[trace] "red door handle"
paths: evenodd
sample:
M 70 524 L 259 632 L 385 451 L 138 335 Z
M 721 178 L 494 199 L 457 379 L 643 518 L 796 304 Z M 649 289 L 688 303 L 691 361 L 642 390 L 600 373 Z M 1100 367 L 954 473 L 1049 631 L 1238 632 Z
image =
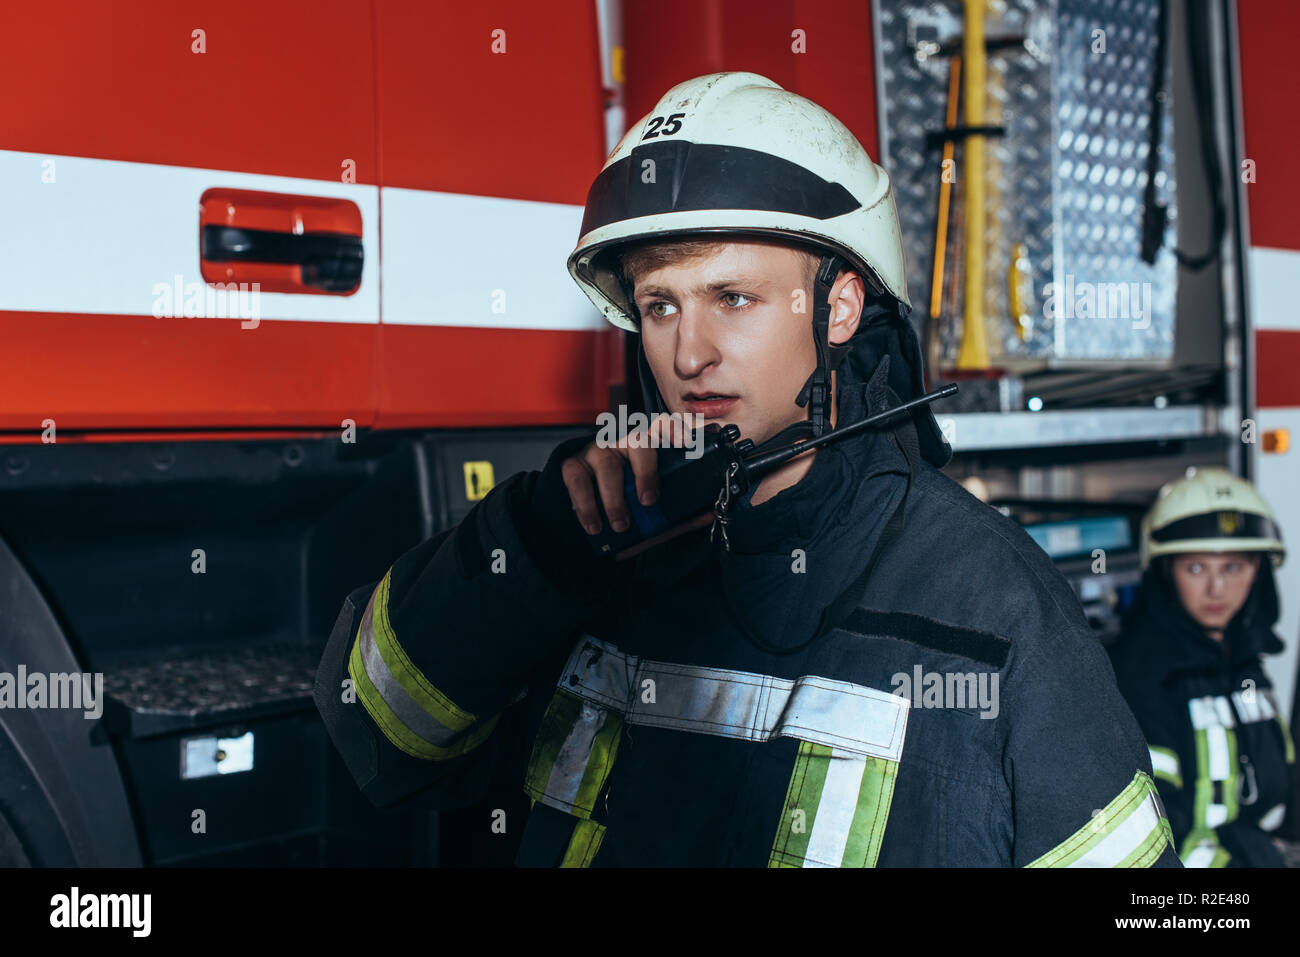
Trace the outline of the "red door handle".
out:
M 218 188 L 205 191 L 200 200 L 200 245 L 201 275 L 209 283 L 258 283 L 260 291 L 307 294 L 350 295 L 359 289 L 364 261 L 361 212 L 356 204 L 348 200 Z

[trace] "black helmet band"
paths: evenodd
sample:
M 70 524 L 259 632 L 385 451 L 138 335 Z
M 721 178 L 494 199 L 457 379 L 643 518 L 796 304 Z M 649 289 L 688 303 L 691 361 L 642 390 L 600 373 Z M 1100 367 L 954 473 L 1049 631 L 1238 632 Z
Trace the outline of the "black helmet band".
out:
M 1173 522 L 1151 532 L 1151 538 L 1154 542 L 1163 543 L 1185 540 L 1212 539 L 1275 539 L 1281 542 L 1281 534 L 1276 524 L 1266 517 L 1256 513 L 1224 510 L 1193 515 Z

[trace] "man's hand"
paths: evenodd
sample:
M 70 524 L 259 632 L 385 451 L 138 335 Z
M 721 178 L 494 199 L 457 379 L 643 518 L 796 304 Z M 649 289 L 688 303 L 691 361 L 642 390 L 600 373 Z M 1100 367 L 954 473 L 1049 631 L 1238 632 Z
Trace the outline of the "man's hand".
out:
M 630 527 L 631 521 L 624 495 L 624 463 L 630 463 L 635 477 L 638 498 L 642 505 L 653 506 L 658 500 L 658 447 L 669 445 L 684 447 L 687 443 L 686 424 L 667 416 L 655 416 L 649 428 L 622 438 L 612 447 L 603 447 L 595 442 L 587 445 L 579 454 L 562 462 L 561 474 L 579 522 L 590 535 L 599 534 L 603 528 L 598 507 L 597 493 L 614 532 L 621 533 Z M 619 553 L 615 560 L 624 560 L 660 543 L 692 530 L 703 527 L 711 521 L 712 513 L 705 513 L 697 518 Z

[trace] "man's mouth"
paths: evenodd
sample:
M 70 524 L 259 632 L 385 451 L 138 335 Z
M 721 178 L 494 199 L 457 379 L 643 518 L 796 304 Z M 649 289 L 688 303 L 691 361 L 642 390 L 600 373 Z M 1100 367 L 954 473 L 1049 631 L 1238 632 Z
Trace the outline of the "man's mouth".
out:
M 738 397 L 729 395 L 705 393 L 689 393 L 683 397 L 686 411 L 692 414 L 698 414 L 707 419 L 720 417 L 728 413 L 738 401 Z

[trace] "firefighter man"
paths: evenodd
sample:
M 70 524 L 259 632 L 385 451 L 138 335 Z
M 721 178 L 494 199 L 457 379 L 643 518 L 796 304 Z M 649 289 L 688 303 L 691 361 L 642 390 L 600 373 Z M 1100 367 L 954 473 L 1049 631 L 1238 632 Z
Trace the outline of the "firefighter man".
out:
M 1281 866 L 1285 862 L 1271 836 L 1283 825 L 1293 793 L 1294 745 L 1259 657 L 1283 650 L 1273 630 L 1279 613 L 1273 570 L 1286 556 L 1280 533 L 1267 503 L 1250 484 L 1220 468 L 1192 468 L 1184 478 L 1163 487 L 1142 525 L 1143 579 L 1111 655 L 1121 691 L 1131 705 L 1147 739 L 1156 783 L 1164 801 L 1180 855 L 1186 867 Z
M 885 865 L 1178 866 L 1141 733 L 1068 584 L 1027 534 L 938 471 L 952 454 L 927 405 L 894 424 L 796 458 L 731 507 L 725 537 L 701 526 L 618 563 L 597 559 L 585 531 L 597 493 L 615 529 L 626 520 L 623 464 L 630 461 L 639 497 L 654 491 L 654 458 L 628 446 L 601 448 L 587 435 L 559 445 L 542 471 L 517 474 L 495 488 L 460 524 L 402 555 L 378 584 L 355 591 L 345 605 L 320 666 L 315 699 L 360 788 L 377 806 L 465 807 L 503 781 L 523 788 L 531 802 L 516 861 L 522 865 L 878 866 Z M 570 273 L 612 324 L 637 334 L 646 408 L 733 424 L 761 448 L 807 439 L 923 393 L 919 346 L 908 320 L 901 241 L 888 177 L 836 117 L 754 73 L 718 73 L 678 84 L 617 145 L 591 187 Z

